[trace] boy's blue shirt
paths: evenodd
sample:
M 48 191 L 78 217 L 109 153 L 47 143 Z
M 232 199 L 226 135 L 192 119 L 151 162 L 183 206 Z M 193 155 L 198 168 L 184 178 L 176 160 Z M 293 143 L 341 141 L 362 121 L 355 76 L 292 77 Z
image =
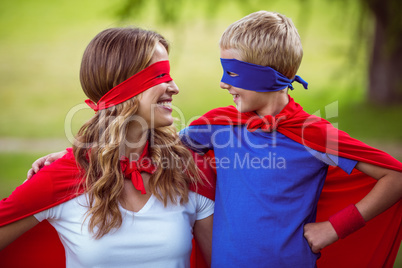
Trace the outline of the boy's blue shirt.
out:
M 212 267 L 314 267 L 319 255 L 313 254 L 303 235 L 303 228 L 304 224 L 315 221 L 317 204 L 320 193 L 326 176 L 328 165 L 337 165 L 350 174 L 355 165 L 356 161 L 340 157 L 329 156 L 324 153 L 309 149 L 278 132 L 266 132 L 259 130 L 252 132 L 248 131 L 245 125 L 236 126 L 210 125 L 189 126 L 180 132 L 181 140 L 190 148 L 199 152 L 214 150 L 217 175 L 213 239 Z

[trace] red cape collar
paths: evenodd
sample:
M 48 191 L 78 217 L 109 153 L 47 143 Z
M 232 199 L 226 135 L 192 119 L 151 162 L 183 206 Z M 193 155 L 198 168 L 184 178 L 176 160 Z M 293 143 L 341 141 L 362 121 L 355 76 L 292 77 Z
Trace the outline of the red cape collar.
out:
M 189 126 L 200 125 L 247 125 L 247 129 L 252 132 L 260 128 L 265 131 L 270 132 L 277 129 L 277 127 L 287 120 L 292 119 L 294 116 L 303 111 L 303 108 L 297 103 L 289 95 L 289 101 L 287 105 L 275 116 L 269 115 L 262 117 L 254 112 L 239 113 L 234 106 L 230 106 L 214 109 L 208 112 L 198 119 L 192 122 Z

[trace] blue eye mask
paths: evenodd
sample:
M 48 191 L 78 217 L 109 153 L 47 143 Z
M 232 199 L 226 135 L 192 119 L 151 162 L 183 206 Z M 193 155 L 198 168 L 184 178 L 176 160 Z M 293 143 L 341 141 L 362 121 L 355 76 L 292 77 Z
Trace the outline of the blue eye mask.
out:
M 271 68 L 253 64 L 233 59 L 225 59 L 221 58 L 221 62 L 223 69 L 223 75 L 221 81 L 232 86 L 248 90 L 260 92 L 279 91 L 288 87 L 293 90 L 292 82 L 296 81 L 302 84 L 305 89 L 307 89 L 308 83 L 300 77 L 296 75 L 292 81 L 282 74 Z M 232 72 L 232 76 L 228 74 Z

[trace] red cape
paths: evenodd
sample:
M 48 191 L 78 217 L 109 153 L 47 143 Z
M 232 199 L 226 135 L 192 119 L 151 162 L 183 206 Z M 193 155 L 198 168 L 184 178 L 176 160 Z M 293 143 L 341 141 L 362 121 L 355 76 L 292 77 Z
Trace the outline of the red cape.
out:
M 332 154 L 402 172 L 402 163 L 385 153 L 352 138 L 346 133 L 335 128 L 326 120 L 306 113 L 299 104 L 295 103 L 293 99 L 289 96 L 289 103 L 278 115 L 260 118 L 253 112 L 240 114 L 235 107 L 231 106 L 215 109 L 194 121 L 189 125 L 246 125 L 250 131 L 260 128 L 268 130 L 274 129 L 293 140 L 315 150 Z M 399 249 L 402 237 L 401 223 L 402 219 L 402 200 L 389 209 L 367 223 L 364 228 L 322 250 L 322 256 L 317 263 L 318 267 L 334 268 L 357 267 L 392 267 Z M 349 176 L 339 168 L 329 167 L 324 187 L 318 203 L 317 221 L 326 221 L 329 217 L 350 204 L 354 204 L 361 200 L 373 187 L 377 181 L 356 169 Z
M 63 157 L 50 165 L 43 168 L 32 178 L 20 186 L 7 198 L 0 201 L 0 227 L 62 203 L 75 197 L 84 192 L 84 181 L 75 161 L 72 151 L 68 149 L 69 152 Z M 23 268 L 27 267 L 34 268 L 44 268 L 65 267 L 65 255 L 64 248 L 60 241 L 56 231 L 47 221 L 43 221 L 20 237 L 6 248 L 0 252 L 0 267 L 5 268 Z M 215 173 L 204 159 L 196 154 L 192 154 L 196 162 L 204 175 L 206 180 L 210 180 L 213 183 L 215 179 Z M 193 190 L 213 200 L 214 198 L 214 186 L 207 182 L 203 185 L 191 186 Z M 193 240 L 194 247 L 191 258 L 192 266 L 197 268 L 206 267 L 202 255 Z

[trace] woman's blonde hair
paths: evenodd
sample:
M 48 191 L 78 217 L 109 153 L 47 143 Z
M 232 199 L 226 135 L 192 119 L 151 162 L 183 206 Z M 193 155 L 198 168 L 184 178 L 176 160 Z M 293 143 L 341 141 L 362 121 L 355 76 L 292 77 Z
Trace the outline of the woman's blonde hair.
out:
M 89 219 L 89 229 L 99 238 L 122 225 L 122 216 L 118 205 L 123 193 L 124 179 L 120 166 L 121 153 L 124 149 L 128 123 L 138 110 L 139 104 L 139 96 L 135 96 L 127 101 L 112 107 L 98 111 L 91 119 L 82 126 L 77 135 L 75 144 L 73 145 L 74 155 L 78 165 L 83 169 L 89 203 L 87 215 Z M 81 84 L 84 92 L 92 101 L 97 102 L 106 92 L 138 72 L 149 66 L 157 44 L 162 44 L 168 52 L 169 47 L 167 41 L 160 35 L 154 32 L 136 28 L 112 28 L 99 33 L 90 43 L 84 53 L 80 73 Z M 190 152 L 179 141 L 176 129 L 172 126 L 152 129 L 152 145 L 149 149 L 150 156 L 157 166 L 156 172 L 150 177 L 149 184 L 150 192 L 166 205 L 170 201 L 175 203 L 179 201 L 183 203 L 188 201 L 189 184 L 199 182 L 199 176 Z M 165 163 L 162 168 L 162 161 Z
M 242 61 L 264 66 L 268 66 L 281 73 L 291 79 L 295 76 L 302 60 L 303 52 L 300 37 L 295 26 L 291 20 L 283 15 L 277 13 L 265 11 L 258 11 L 247 16 L 235 22 L 228 27 L 223 34 L 220 41 L 220 48 L 224 50 L 229 49 L 235 49 L 240 55 Z

